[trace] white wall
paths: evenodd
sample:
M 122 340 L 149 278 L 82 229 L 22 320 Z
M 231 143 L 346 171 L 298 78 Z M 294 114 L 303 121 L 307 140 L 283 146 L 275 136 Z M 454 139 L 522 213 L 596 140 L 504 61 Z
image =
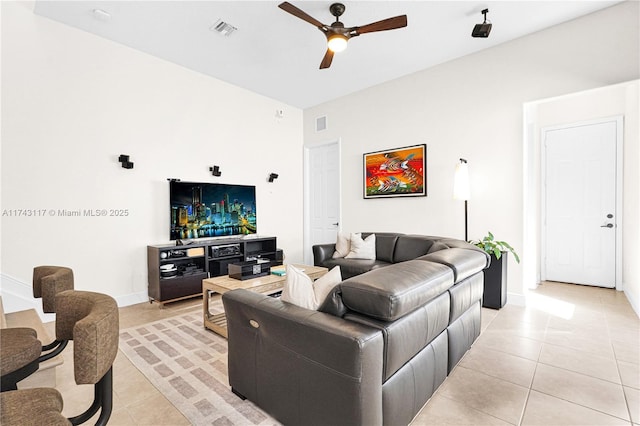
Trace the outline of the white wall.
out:
M 527 112 L 527 122 L 532 126 L 530 169 L 534 172 L 532 178 L 533 183 L 530 193 L 532 210 L 536 212 L 531 221 L 537 231 L 533 233 L 531 243 L 535 248 L 535 252 L 539 253 L 540 237 L 539 205 L 540 191 L 540 136 L 541 128 L 623 115 L 623 148 L 624 160 L 622 166 L 623 171 L 622 254 L 622 288 L 636 312 L 640 314 L 640 235 L 640 172 L 637 165 L 640 164 L 640 81 L 636 81 L 600 88 L 558 98 L 538 101 L 526 106 Z M 539 276 L 540 264 L 539 259 L 535 259 L 535 269 Z
M 44 264 L 65 265 L 74 268 L 77 288 L 105 292 L 117 298 L 121 305 L 147 300 L 146 245 L 169 242 L 168 177 L 185 180 L 257 185 L 258 234 L 276 236 L 289 261 L 302 261 L 302 111 L 145 54 L 33 14 L 26 3 L 2 2 L 2 213 L 2 270 L 2 292 L 6 311 L 13 310 L 6 293 L 29 296 L 33 266 Z M 127 217 L 58 217 L 58 209 L 127 209 Z M 12 209 L 43 209 L 43 217 L 11 217 Z M 133 170 L 123 170 L 117 160 L 118 154 L 129 154 L 135 165 Z M 207 168 L 219 164 L 223 176 L 214 178 Z M 281 176 L 272 184 L 266 183 L 270 171 Z M 276 109 L 284 110 L 284 119 L 275 119 Z
M 638 2 L 627 2 L 517 40 L 332 101 L 304 111 L 304 133 L 306 145 L 340 138 L 342 142 L 342 229 L 346 231 L 394 231 L 464 238 L 464 209 L 462 201 L 452 200 L 454 167 L 460 157 L 469 160 L 472 198 L 469 202 L 469 238 L 476 239 L 491 231 L 499 238 L 510 242 L 520 253 L 523 249 L 523 103 L 535 100 L 636 79 L 640 76 Z M 427 143 L 427 167 L 428 197 L 364 200 L 362 196 L 362 153 L 410 145 Z M 510 301 L 523 299 L 522 267 L 510 257 L 509 282 Z M 316 116 L 328 116 L 329 129 L 316 133 L 314 127 Z

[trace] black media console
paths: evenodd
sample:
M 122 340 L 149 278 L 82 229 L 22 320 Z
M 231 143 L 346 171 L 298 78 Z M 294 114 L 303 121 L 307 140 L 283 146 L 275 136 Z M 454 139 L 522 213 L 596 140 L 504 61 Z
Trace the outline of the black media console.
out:
M 276 237 L 259 237 L 250 236 L 245 237 L 218 239 L 194 242 L 184 245 L 167 244 L 159 245 L 152 245 L 147 247 L 148 259 L 148 293 L 150 302 L 157 302 L 161 304 L 202 295 L 202 280 L 211 277 L 227 275 L 229 264 L 259 259 L 268 259 L 272 266 L 282 264 L 282 251 L 277 249 Z

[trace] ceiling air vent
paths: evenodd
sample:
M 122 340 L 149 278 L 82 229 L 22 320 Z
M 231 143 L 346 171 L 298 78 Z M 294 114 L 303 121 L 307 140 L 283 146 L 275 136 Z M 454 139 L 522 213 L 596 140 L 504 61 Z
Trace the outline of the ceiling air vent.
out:
M 210 28 L 210 30 L 218 33 L 223 36 L 230 36 L 233 32 L 237 30 L 237 28 L 223 21 L 221 20 L 223 19 L 218 19 Z
M 111 17 L 111 14 L 101 9 L 93 9 L 92 12 L 94 18 L 100 21 L 106 22 L 110 21 Z

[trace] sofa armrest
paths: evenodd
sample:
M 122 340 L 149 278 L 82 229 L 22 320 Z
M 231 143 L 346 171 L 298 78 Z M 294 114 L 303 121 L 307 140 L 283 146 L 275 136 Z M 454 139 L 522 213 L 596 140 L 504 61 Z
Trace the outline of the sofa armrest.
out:
M 379 330 L 320 312 L 306 309 L 251 291 L 240 289 L 225 293 L 222 298 L 227 319 L 228 335 L 228 361 L 229 382 L 234 391 L 252 401 L 284 424 L 349 424 L 382 425 L 382 380 L 383 338 Z
M 324 261 L 331 259 L 335 250 L 335 243 L 328 243 L 326 244 L 314 245 L 312 248 L 314 259 L 314 266 L 324 266 Z

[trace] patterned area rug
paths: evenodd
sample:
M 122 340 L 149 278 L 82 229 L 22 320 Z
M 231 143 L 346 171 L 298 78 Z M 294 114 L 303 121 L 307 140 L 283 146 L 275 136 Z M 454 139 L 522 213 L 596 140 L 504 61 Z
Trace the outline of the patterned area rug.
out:
M 171 318 L 120 331 L 120 349 L 162 394 L 194 425 L 278 425 L 279 423 L 247 400 L 243 401 L 232 393 L 228 384 L 227 363 L 227 343 L 226 339 L 204 328 L 201 307 Z

